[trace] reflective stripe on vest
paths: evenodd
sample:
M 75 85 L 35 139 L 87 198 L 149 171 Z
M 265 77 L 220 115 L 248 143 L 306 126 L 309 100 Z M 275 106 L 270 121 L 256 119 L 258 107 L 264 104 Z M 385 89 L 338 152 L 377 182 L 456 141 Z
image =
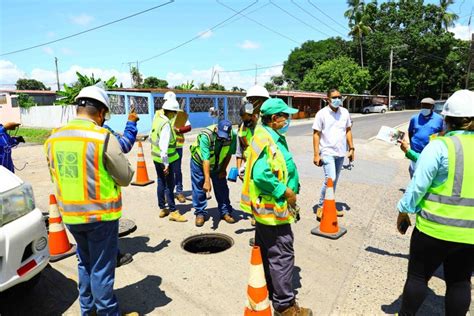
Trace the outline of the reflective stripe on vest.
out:
M 97 126 L 89 121 L 77 119 L 71 121 L 63 128 L 56 130 L 48 139 L 45 144 L 50 172 L 55 183 L 59 209 L 66 224 L 79 224 L 92 222 L 118 220 L 121 216 L 121 198 L 120 189 L 106 170 L 103 161 L 103 151 L 111 134 L 105 129 Z
M 192 158 L 197 164 L 202 166 L 203 161 L 201 155 L 201 149 L 199 145 L 199 137 L 207 137 L 210 145 L 209 152 L 210 156 L 209 160 L 210 164 L 210 170 L 214 171 L 218 170 L 223 162 L 226 158 L 230 149 L 232 142 L 232 138 L 234 135 L 232 135 L 230 140 L 223 143 L 219 154 L 217 166 L 216 163 L 216 159 L 215 146 L 216 148 L 214 131 L 217 125 L 211 125 L 201 131 L 196 140 L 190 147 Z
M 163 127 L 171 122 L 160 115 L 164 115 L 162 111 L 157 111 L 154 119 L 152 125 L 151 139 L 152 147 L 152 151 L 151 153 L 153 160 L 159 163 L 162 163 L 161 152 L 159 145 L 160 137 Z M 170 125 L 170 138 L 167 152 L 168 158 L 168 162 L 171 163 L 179 159 L 179 155 L 176 150 L 176 139 L 175 134 Z
M 434 188 L 430 188 L 420 203 L 421 210 L 417 215 L 416 225 L 419 230 L 433 237 L 444 240 L 463 243 L 474 244 L 474 184 L 472 180 L 467 180 L 474 175 L 474 168 L 472 162 L 474 159 L 474 134 L 459 134 L 459 135 L 444 137 L 438 137 L 435 141 L 443 141 L 448 149 L 448 175 L 446 181 L 442 184 Z

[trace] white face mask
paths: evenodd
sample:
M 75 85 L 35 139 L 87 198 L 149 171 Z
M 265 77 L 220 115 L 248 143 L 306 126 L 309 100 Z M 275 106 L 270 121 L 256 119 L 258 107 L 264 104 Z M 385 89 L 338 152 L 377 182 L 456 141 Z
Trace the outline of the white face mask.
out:
M 424 108 L 420 110 L 420 113 L 424 116 L 429 116 L 431 113 L 432 111 L 433 110 Z

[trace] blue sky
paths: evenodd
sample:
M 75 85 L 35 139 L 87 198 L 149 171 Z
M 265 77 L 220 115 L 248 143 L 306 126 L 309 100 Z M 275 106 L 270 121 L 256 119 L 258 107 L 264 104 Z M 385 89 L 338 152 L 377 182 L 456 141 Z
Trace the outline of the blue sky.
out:
M 0 57 L 0 88 L 7 88 L 21 76 L 41 80 L 54 88 L 55 79 L 54 56 L 59 59 L 60 83 L 71 83 L 75 78 L 75 70 L 105 78 L 115 75 L 126 86 L 130 85 L 127 61 L 142 61 L 176 46 L 235 14 L 219 2 L 240 11 L 253 1 L 216 0 L 177 0 L 171 4 L 109 26 L 69 39 L 30 50 Z M 307 40 L 320 40 L 328 37 L 348 34 L 347 20 L 342 16 L 347 7 L 345 0 L 312 0 L 311 2 L 339 23 L 333 22 L 319 11 L 306 0 L 273 0 L 260 0 L 243 13 L 273 30 L 273 32 L 245 18 L 234 18 L 219 27 L 184 46 L 162 56 L 140 63 L 140 70 L 144 76 L 155 76 L 168 80 L 171 85 L 178 84 L 193 79 L 197 82 L 210 82 L 212 69 L 225 71 L 265 66 L 279 65 L 285 60 L 292 49 Z M 0 0 L 0 54 L 47 42 L 97 26 L 155 6 L 168 1 L 116 1 L 68 0 L 58 1 Z M 469 32 L 467 24 L 473 5 L 472 0 L 459 0 L 450 9 L 462 17 L 453 31 L 460 37 L 467 37 Z M 255 71 L 241 72 L 221 72 L 219 76 L 220 82 L 229 88 L 235 85 L 246 88 L 255 82 Z M 262 84 L 269 80 L 270 76 L 281 73 L 281 66 L 258 70 L 257 82 Z M 297 16 L 301 21 L 294 19 L 290 14 Z

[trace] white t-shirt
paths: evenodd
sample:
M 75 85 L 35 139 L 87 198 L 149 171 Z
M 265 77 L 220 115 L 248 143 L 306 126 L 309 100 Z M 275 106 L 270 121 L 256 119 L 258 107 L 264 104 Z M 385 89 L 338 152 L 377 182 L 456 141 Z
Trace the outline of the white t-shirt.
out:
M 316 113 L 313 129 L 321 132 L 319 148 L 321 157 L 325 155 L 342 157 L 346 155 L 347 150 L 346 129 L 352 126 L 349 111 L 343 107 L 339 107 L 338 111 L 334 112 L 329 106 L 327 106 Z

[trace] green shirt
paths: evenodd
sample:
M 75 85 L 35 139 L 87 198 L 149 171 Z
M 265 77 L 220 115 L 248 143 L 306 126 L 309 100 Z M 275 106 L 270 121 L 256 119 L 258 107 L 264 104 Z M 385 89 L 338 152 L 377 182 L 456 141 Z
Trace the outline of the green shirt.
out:
M 420 155 L 420 153 L 418 153 L 411 149 L 410 149 L 406 152 L 405 157 L 414 162 L 418 162 L 417 161 Z
M 283 197 L 286 189 L 288 187 L 296 193 L 299 193 L 299 176 L 292 155 L 289 151 L 285 137 L 281 135 L 269 127 L 264 125 L 263 127 L 268 131 L 282 153 L 285 159 L 288 171 L 288 184 L 281 183 L 276 176 L 272 172 L 267 162 L 268 156 L 267 151 L 263 151 L 255 163 L 252 170 L 252 176 L 255 183 L 264 194 L 271 195 L 278 199 Z
M 210 160 L 210 145 L 209 138 L 202 134 L 198 136 L 201 155 L 201 159 L 204 161 L 205 160 Z M 236 140 L 237 138 L 235 133 L 232 129 L 232 139 L 228 154 L 228 155 L 232 155 L 236 153 Z M 212 133 L 215 140 L 215 148 L 214 153 L 220 152 L 222 146 L 221 144 L 217 139 L 216 133 Z M 211 166 L 211 172 L 217 172 L 217 170 L 213 170 L 213 166 Z M 216 160 L 219 161 L 219 157 L 216 157 Z

